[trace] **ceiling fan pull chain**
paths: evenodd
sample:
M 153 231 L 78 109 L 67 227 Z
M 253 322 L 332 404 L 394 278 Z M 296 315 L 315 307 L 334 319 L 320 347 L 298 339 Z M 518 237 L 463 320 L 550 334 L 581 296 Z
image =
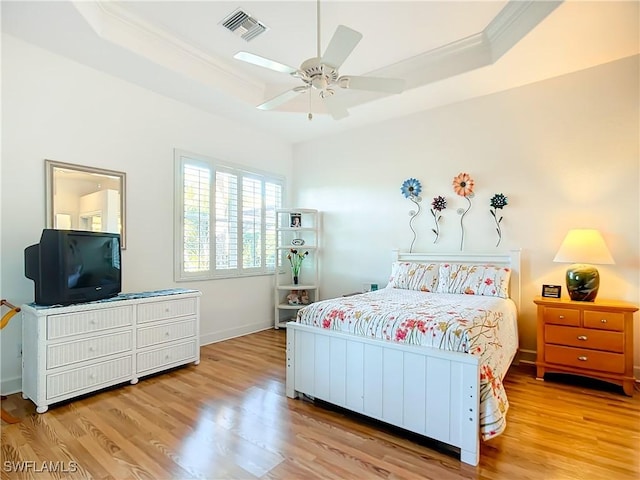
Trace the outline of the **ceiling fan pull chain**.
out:
M 309 91 L 308 100 L 309 98 L 309 108 L 308 119 L 310 122 L 313 118 L 313 115 L 311 111 L 311 100 L 312 102 L 311 95 L 311 89 L 307 90 Z

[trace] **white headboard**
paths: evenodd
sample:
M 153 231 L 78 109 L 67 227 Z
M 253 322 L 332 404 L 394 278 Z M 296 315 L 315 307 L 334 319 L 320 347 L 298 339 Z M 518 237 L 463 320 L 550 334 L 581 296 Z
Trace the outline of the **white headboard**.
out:
M 443 253 L 429 252 L 413 253 L 401 252 L 397 248 L 392 251 L 392 261 L 405 261 L 419 263 L 441 263 L 445 262 L 454 263 L 483 264 L 488 265 L 507 266 L 511 269 L 511 273 L 509 291 L 510 297 L 515 303 L 518 311 L 521 311 L 521 250 L 512 250 L 508 252 L 490 253 Z

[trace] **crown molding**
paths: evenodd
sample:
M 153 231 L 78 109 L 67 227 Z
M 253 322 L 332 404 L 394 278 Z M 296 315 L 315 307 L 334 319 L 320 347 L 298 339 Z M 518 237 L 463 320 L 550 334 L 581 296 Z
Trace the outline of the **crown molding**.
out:
M 209 86 L 233 95 L 255 105 L 263 100 L 265 85 L 248 76 L 241 73 L 223 60 L 201 50 L 159 27 L 146 22 L 131 12 L 119 6 L 115 2 L 101 1 L 72 0 L 72 4 L 99 37 L 139 55 L 157 64 Z
M 373 76 L 395 78 L 405 78 L 407 89 L 416 88 L 486 66 L 492 65 L 564 1 L 510 0 L 483 31 L 396 63 L 365 74 Z M 352 90 L 348 95 L 335 96 L 324 101 L 333 103 L 336 108 L 349 108 L 388 96 L 391 94 Z
M 535 1 L 537 0 L 523 1 L 510 0 L 505 6 L 483 31 L 487 38 L 491 47 L 492 57 L 492 63 L 496 61 L 517 43 L 561 4 L 564 0 Z

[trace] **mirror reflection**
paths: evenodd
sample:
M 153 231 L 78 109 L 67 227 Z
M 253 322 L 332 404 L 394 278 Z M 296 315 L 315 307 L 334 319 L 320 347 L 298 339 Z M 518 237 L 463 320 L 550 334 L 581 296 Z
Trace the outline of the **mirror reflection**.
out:
M 122 249 L 126 247 L 125 236 L 125 173 L 121 172 L 48 160 L 45 160 L 46 180 L 46 198 L 47 228 L 96 231 L 120 233 L 121 237 Z

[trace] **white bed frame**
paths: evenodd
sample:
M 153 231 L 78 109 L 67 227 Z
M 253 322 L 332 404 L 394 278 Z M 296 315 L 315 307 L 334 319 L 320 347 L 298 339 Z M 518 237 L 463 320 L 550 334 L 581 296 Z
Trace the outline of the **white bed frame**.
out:
M 286 396 L 294 399 L 303 394 L 442 442 L 460 449 L 461 462 L 478 465 L 480 448 L 479 403 L 479 358 L 472 355 L 367 338 L 290 322 L 287 326 Z M 392 260 L 435 263 L 450 262 L 503 265 L 511 267 L 510 295 L 520 312 L 520 250 L 494 254 L 477 254 L 403 253 L 393 250 Z

